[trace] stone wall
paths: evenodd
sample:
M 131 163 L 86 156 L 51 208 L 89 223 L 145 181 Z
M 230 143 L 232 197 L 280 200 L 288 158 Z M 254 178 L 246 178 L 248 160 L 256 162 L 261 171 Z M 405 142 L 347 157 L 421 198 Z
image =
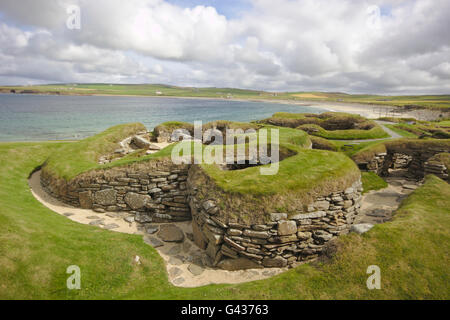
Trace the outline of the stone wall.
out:
M 419 143 L 415 144 L 406 142 L 405 144 L 386 144 L 386 148 L 387 152 L 375 154 L 369 161 L 357 162 L 359 169 L 374 172 L 381 176 L 389 176 L 389 169 L 407 169 L 407 174 L 417 179 L 422 179 L 427 173 L 442 173 L 445 177 L 445 172 L 442 172 L 443 167 L 433 167 L 432 162 L 426 166 L 427 161 L 437 154 L 447 152 L 449 151 L 449 147 L 445 144 L 440 147 L 437 143 L 431 146 L 423 145 Z
M 430 159 L 430 160 L 424 163 L 424 168 L 425 174 L 433 174 L 437 176 L 445 181 L 450 181 L 448 171 L 448 169 L 445 164 L 441 162 L 436 159 Z
M 41 184 L 46 191 L 58 199 L 73 206 L 88 209 L 93 209 L 98 212 L 113 211 L 124 211 L 135 215 L 135 221 L 142 223 L 155 222 L 183 221 L 192 219 L 186 196 L 186 183 L 188 172 L 188 166 L 176 166 L 170 163 L 162 161 L 163 162 L 150 162 L 143 164 L 124 167 L 92 171 L 78 176 L 70 181 L 55 178 L 44 169 L 41 173 Z
M 189 202 L 192 214 L 194 242 L 201 248 L 206 250 L 214 265 L 229 270 L 264 267 L 283 267 L 303 261 L 312 260 L 318 256 L 326 243 L 337 236 L 348 232 L 360 207 L 362 185 L 360 180 L 356 181 L 352 186 L 339 192 L 335 192 L 325 196 L 315 198 L 313 203 L 306 205 L 306 211 L 289 216 L 285 213 L 269 213 L 261 212 L 261 216 L 268 215 L 268 222 L 257 224 L 244 223 L 235 219 L 227 218 L 222 212 L 218 199 L 214 198 L 196 184 L 198 180 L 192 178 L 192 171 L 190 171 L 187 185 Z

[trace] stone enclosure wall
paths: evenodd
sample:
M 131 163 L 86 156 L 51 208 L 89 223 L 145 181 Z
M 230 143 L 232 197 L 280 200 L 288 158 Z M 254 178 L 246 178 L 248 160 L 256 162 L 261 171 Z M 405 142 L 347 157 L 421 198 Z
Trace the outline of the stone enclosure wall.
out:
M 303 261 L 312 260 L 320 254 L 326 243 L 338 235 L 347 233 L 359 211 L 362 189 L 362 185 L 360 180 L 354 182 L 352 186 L 340 192 L 336 192 L 322 197 L 317 197 L 313 203 L 307 206 L 307 211 L 288 217 L 287 213 L 270 213 L 270 221 L 260 224 L 248 224 L 235 220 L 225 218 L 216 200 L 207 192 L 200 191 L 190 171 L 187 185 L 189 202 L 191 209 L 192 217 L 194 242 L 201 248 L 205 250 L 212 260 L 214 265 L 229 270 L 264 267 L 284 267 Z
M 399 146 L 386 146 L 387 152 L 375 154 L 369 161 L 361 162 L 356 161 L 360 169 L 374 172 L 381 176 L 389 176 L 389 169 L 407 169 L 407 174 L 417 179 L 421 179 L 427 174 L 433 173 L 443 179 L 448 181 L 448 175 L 446 166 L 438 161 L 429 161 L 436 155 L 442 153 L 449 152 L 448 146 L 434 146 L 427 148 L 419 144 L 416 146 L 409 144 L 407 148 L 401 145 Z
M 179 165 L 156 162 L 151 162 L 140 165 L 94 171 L 83 174 L 68 182 L 55 178 L 42 169 L 40 182 L 46 191 L 64 202 L 77 207 L 93 209 L 98 212 L 111 211 L 124 211 L 135 215 L 135 222 L 144 223 L 192 220 L 194 241 L 199 247 L 205 250 L 217 267 L 230 270 L 266 267 L 282 267 L 317 258 L 326 243 L 338 235 L 347 233 L 359 211 L 362 188 L 360 180 L 356 181 L 350 188 L 324 196 L 315 198 L 313 203 L 306 206 L 306 211 L 289 217 L 284 213 L 272 213 L 266 223 L 250 224 L 224 219 L 216 199 L 199 192 L 194 180 L 188 178 L 195 166 Z
M 73 206 L 88 209 L 92 209 L 98 212 L 113 211 L 111 212 L 124 211 L 135 215 L 135 221 L 142 223 L 179 221 L 192 220 L 186 196 L 186 183 L 188 171 L 188 166 L 177 166 L 162 162 L 153 162 L 145 165 L 137 165 L 121 168 L 98 170 L 81 175 L 67 182 L 61 179 L 57 179 L 43 170 L 41 174 L 41 184 L 47 192 L 64 202 Z

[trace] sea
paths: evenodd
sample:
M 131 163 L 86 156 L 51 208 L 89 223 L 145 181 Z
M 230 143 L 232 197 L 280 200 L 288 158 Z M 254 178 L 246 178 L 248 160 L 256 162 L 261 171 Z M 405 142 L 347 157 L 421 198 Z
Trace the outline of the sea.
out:
M 91 136 L 117 124 L 136 122 L 142 122 L 150 131 L 159 124 L 168 121 L 180 121 L 189 122 L 200 121 L 204 123 L 215 120 L 226 120 L 246 122 L 270 117 L 274 112 L 320 113 L 325 110 L 306 106 L 265 102 L 237 101 L 218 99 L 203 99 L 106 96 L 79 96 L 16 94 L 0 94 L 0 141 L 36 141 L 59 140 L 78 140 Z

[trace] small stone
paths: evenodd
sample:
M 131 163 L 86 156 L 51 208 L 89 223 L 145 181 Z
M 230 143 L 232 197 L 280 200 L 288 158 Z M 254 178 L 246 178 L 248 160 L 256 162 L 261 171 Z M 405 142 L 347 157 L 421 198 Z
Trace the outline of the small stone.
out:
M 287 219 L 287 214 L 285 213 L 271 213 L 270 216 L 271 221 L 276 221 L 283 220 Z
M 318 210 L 328 210 L 330 205 L 330 203 L 328 201 L 324 200 L 320 201 L 318 201 L 314 203 L 314 207 Z
M 195 276 L 197 276 L 203 273 L 204 271 L 204 269 L 195 264 L 191 264 L 188 266 L 188 270 Z
M 106 213 L 106 216 L 113 218 L 117 218 L 118 216 L 118 214 L 116 213 L 115 213 L 110 212 Z
M 63 213 L 64 216 L 68 217 L 74 215 L 74 213 Z
M 311 236 L 312 234 L 309 232 L 299 232 L 301 231 L 297 232 L 297 238 L 300 240 L 308 240 Z
M 174 281 L 173 279 L 173 284 L 178 285 L 182 284 L 185 280 L 184 278 L 180 277 L 178 279 L 177 277 Z
M 104 190 L 100 190 L 95 193 L 94 202 L 101 205 L 107 206 L 116 204 L 116 201 L 117 191 L 113 189 L 106 189 Z
M 207 211 L 211 210 L 213 207 L 217 207 L 216 206 L 215 202 L 211 200 L 206 200 L 208 201 L 203 202 L 203 208 Z
M 135 221 L 135 217 L 133 216 L 129 216 L 127 217 L 126 217 L 123 219 L 127 222 L 132 223 Z
M 171 255 L 176 255 L 180 253 L 181 251 L 181 246 L 179 245 L 177 245 L 173 247 L 169 250 L 168 254 Z
M 160 229 L 156 226 L 152 226 L 148 228 L 147 227 L 146 232 L 149 234 L 153 234 L 155 233 Z
M 103 221 L 101 220 L 94 220 L 96 221 L 92 221 L 88 224 L 91 225 L 96 226 L 100 225 Z
M 138 210 L 146 206 L 146 204 L 150 202 L 151 201 L 151 197 L 147 195 L 143 195 L 131 192 L 130 192 L 125 195 L 124 200 L 127 204 L 132 210 Z
M 375 225 L 367 223 L 362 223 L 364 224 L 358 224 L 352 225 L 350 232 L 351 231 L 360 234 L 362 234 L 370 230 Z
M 278 234 L 282 236 L 294 234 L 297 232 L 297 225 L 295 221 L 289 221 L 279 221 L 278 224 Z
M 90 191 L 84 191 L 86 192 L 81 192 L 79 193 L 79 197 L 80 207 L 83 209 L 91 209 L 93 205 L 93 203 L 91 193 Z
M 131 140 L 131 144 L 133 144 L 137 147 L 141 149 L 148 149 L 151 144 L 149 141 L 142 137 L 135 135 Z
M 160 149 L 162 148 L 157 145 L 151 143 L 149 146 L 149 150 L 151 150 L 155 151 L 162 150 Z
M 170 268 L 168 272 L 171 277 L 176 277 L 182 274 L 182 270 L 180 268 L 176 267 L 171 267 L 173 268 Z
M 262 266 L 254 261 L 247 258 L 239 257 L 240 258 L 232 259 L 225 259 L 220 261 L 217 265 L 217 267 L 225 270 L 232 271 L 248 269 L 251 269 L 262 268 Z
M 262 262 L 265 267 L 286 267 L 287 265 L 287 260 L 284 258 L 280 256 L 277 256 L 273 258 L 265 257 Z
M 354 193 L 354 189 L 351 187 L 350 187 L 346 189 L 344 193 L 347 194 L 349 194 Z
M 99 213 L 105 213 L 105 210 L 102 208 L 97 208 L 99 207 L 95 208 L 94 207 L 93 211 Z
M 245 229 L 243 233 L 245 237 L 246 236 L 254 238 L 265 239 L 266 239 L 270 237 L 269 233 L 266 231 L 257 231 L 246 229 Z
M 182 260 L 174 257 L 170 257 L 170 258 L 168 263 L 172 265 L 181 265 L 183 263 Z
M 158 233 L 158 237 L 161 239 L 166 242 L 182 242 L 184 239 L 184 234 L 182 230 L 178 227 L 174 225 L 170 224 L 165 224 L 160 226 L 160 230 Z
M 155 238 L 146 236 L 144 238 L 144 242 L 147 244 L 151 245 L 152 247 L 157 248 L 163 246 L 164 244 L 163 242 Z
M 108 230 L 115 229 L 119 227 L 120 226 L 114 223 L 110 224 L 108 224 L 104 226 L 104 229 Z

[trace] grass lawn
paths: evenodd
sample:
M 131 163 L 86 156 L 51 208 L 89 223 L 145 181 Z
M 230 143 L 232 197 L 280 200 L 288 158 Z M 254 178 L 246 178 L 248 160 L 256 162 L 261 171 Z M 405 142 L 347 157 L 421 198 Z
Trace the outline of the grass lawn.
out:
M 364 236 L 353 234 L 339 239 L 340 254 L 328 264 L 303 265 L 271 279 L 236 285 L 213 285 L 197 288 L 177 288 L 168 283 L 163 261 L 154 249 L 143 243 L 141 236 L 122 234 L 76 223 L 47 209 L 34 198 L 28 188 L 27 179 L 30 172 L 56 150 L 62 150 L 68 143 L 1 143 L 0 148 L 0 180 L 0 263 L 0 299 L 243 299 L 434 299 L 450 299 L 449 267 L 450 188 L 448 184 L 433 176 L 403 204 L 392 222 L 377 226 Z M 66 267 L 76 264 L 81 268 L 81 290 L 66 290 Z M 367 290 L 366 285 L 367 267 L 374 264 L 381 268 L 381 290 Z M 137 266 L 132 263 L 134 255 L 140 255 L 142 264 Z
M 378 139 L 389 137 L 389 136 L 381 127 L 377 125 L 373 128 L 368 130 L 353 129 L 345 130 L 328 130 L 324 129 L 317 125 L 311 124 L 298 126 L 298 129 L 304 130 L 310 134 L 327 139 L 332 140 L 355 140 Z
M 416 138 L 419 136 L 411 132 L 404 130 L 400 128 L 395 125 L 389 124 L 384 125 L 393 131 L 399 134 L 403 137 L 408 138 Z
M 363 187 L 363 194 L 368 192 L 372 190 L 379 190 L 388 187 L 388 183 L 376 174 L 372 172 L 362 172 L 361 181 L 362 179 Z

